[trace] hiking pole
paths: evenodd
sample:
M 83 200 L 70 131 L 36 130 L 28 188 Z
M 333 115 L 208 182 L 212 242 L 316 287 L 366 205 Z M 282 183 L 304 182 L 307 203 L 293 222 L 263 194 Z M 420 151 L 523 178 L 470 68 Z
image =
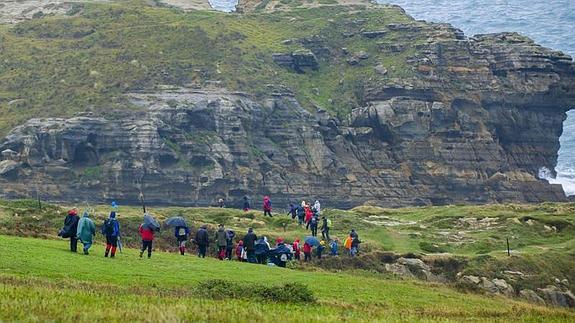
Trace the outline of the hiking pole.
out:
M 142 204 L 142 206 L 144 214 L 146 213 L 146 208 L 145 204 L 144 195 L 142 191 L 140 191 L 140 193 L 139 197 Z
M 509 257 L 510 255 L 510 248 L 509 243 L 509 239 L 507 236 L 506 240 L 507 246 L 507 251 Z

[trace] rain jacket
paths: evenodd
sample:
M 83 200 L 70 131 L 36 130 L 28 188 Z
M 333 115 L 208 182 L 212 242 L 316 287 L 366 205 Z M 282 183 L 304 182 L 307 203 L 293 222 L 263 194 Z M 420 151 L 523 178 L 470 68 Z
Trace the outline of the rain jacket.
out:
M 309 243 L 304 243 L 303 250 L 304 253 L 311 253 L 312 249 L 311 245 L 307 244 Z
M 293 242 L 292 246 L 294 253 L 298 254 L 300 251 L 299 242 L 301 241 L 298 239 Z
M 263 202 L 263 207 L 264 211 L 270 211 L 271 213 L 272 207 L 272 206 L 270 198 L 267 196 L 265 196 Z
M 236 250 L 235 252 L 238 259 L 240 259 L 242 257 L 243 247 L 243 241 L 239 241 L 238 246 L 237 244 Z
M 141 224 L 139 228 L 139 232 L 142 240 L 145 241 L 153 241 L 154 237 L 154 231 L 149 228 L 143 224 Z
M 270 249 L 270 246 L 268 242 L 266 237 L 263 237 L 259 239 L 258 240 L 255 244 L 255 254 L 258 255 L 266 254 Z
M 348 236 L 344 242 L 344 247 L 349 250 L 350 248 L 351 250 L 352 241 L 354 239 L 350 236 Z
M 64 226 L 61 232 L 62 237 L 65 238 L 72 237 L 76 237 L 77 233 L 79 218 L 75 212 L 76 211 L 70 211 L 66 217 L 64 221 Z
M 313 213 L 309 207 L 307 205 L 304 209 L 305 213 L 305 222 L 308 223 L 311 219 L 313 217 Z
M 209 239 L 207 230 L 203 227 L 201 228 L 200 228 L 196 234 L 195 241 L 197 245 L 201 246 L 205 246 L 209 245 Z
M 89 217 L 88 213 L 85 212 L 82 218 L 79 220 L 77 230 L 77 238 L 84 243 L 91 243 L 94 236 L 96 232 L 96 228 L 94 223 Z
M 216 233 L 215 236 L 215 240 L 217 244 L 218 247 L 226 247 L 227 245 L 227 235 L 225 229 L 222 227 L 220 227 Z
M 244 249 L 245 247 L 246 251 L 250 251 L 254 250 L 255 242 L 258 239 L 254 232 L 249 232 L 244 236 L 243 240 L 244 244 Z
M 313 206 L 313 207 L 317 213 L 319 215 L 321 212 L 321 206 L 319 201 L 315 201 L 314 205 Z

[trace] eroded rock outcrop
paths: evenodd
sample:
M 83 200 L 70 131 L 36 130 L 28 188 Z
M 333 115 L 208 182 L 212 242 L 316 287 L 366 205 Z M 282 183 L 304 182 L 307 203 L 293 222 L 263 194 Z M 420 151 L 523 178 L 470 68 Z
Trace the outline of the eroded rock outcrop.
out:
M 305 110 L 288 89 L 270 92 L 268 96 L 255 98 L 247 94 L 227 92 L 223 89 L 200 91 L 180 88 L 128 95 L 139 109 L 120 112 L 113 116 L 85 115 L 67 119 L 33 119 L 11 131 L 0 145 L 0 151 L 7 151 L 0 162 L 0 195 L 4 197 L 34 196 L 37 189 L 44 198 L 52 200 L 114 200 L 135 202 L 141 189 L 151 203 L 206 205 L 221 197 L 234 206 L 245 195 L 258 196 L 269 193 L 280 207 L 287 200 L 317 198 L 331 206 L 344 208 L 366 203 L 389 206 L 444 204 L 453 203 L 530 202 L 566 200 L 562 188 L 537 178 L 540 167 L 554 169 L 565 112 L 575 105 L 575 68 L 569 56 L 541 47 L 517 34 L 480 35 L 468 40 L 456 29 L 448 25 L 414 22 L 410 24 L 393 24 L 372 34 L 352 36 L 377 42 L 386 30 L 401 33 L 405 39 L 428 38 L 408 54 L 405 79 L 389 78 L 386 70 L 366 79 L 359 89 L 364 104 L 342 120 L 317 107 L 316 111 Z M 340 50 L 327 48 L 320 37 L 296 40 L 309 49 L 275 56 L 275 62 L 297 71 L 319 69 L 318 56 L 326 60 Z M 383 42 L 378 45 L 382 53 L 406 51 L 402 44 Z M 269 85 L 276 90 L 284 85 Z M 373 60 L 369 55 L 361 63 Z

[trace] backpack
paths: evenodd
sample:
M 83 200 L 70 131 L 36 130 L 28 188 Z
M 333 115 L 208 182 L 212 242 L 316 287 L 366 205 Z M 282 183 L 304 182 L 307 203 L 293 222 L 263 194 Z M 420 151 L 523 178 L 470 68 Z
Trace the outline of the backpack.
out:
M 184 227 L 180 227 L 178 230 L 178 236 L 183 237 L 181 236 L 186 236 L 186 229 Z
M 112 236 L 114 233 L 114 220 L 112 219 L 106 219 L 103 226 L 102 231 L 103 234 L 107 236 Z

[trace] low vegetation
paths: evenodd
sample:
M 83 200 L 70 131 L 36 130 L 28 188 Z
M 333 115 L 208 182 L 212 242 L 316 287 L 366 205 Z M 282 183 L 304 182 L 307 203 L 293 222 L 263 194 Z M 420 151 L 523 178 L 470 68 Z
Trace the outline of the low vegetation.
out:
M 144 1 L 133 0 L 114 3 L 78 3 L 67 16 L 46 16 L 10 26 L 0 26 L 0 135 L 31 117 L 71 116 L 79 112 L 111 113 L 115 110 L 132 108 L 123 94 L 135 91 L 150 91 L 165 85 L 199 87 L 220 86 L 232 91 L 244 91 L 255 96 L 266 96 L 273 92 L 270 86 L 290 88 L 305 106 L 311 109 L 318 106 L 343 116 L 360 103 L 362 95 L 360 79 L 372 79 L 404 76 L 411 70 L 405 67 L 405 60 L 417 42 L 417 35 L 402 35 L 392 32 L 378 40 L 368 39 L 358 34 L 362 30 L 384 30 L 388 24 L 410 22 L 410 18 L 397 8 L 387 7 L 371 10 L 352 10 L 348 7 L 334 6 L 285 12 L 240 14 L 230 14 L 202 11 L 184 12 L 174 9 L 152 6 Z M 320 69 L 301 74 L 279 66 L 272 61 L 272 53 L 290 53 L 308 47 L 317 53 Z M 383 53 L 378 49 L 381 42 L 401 42 L 404 37 L 409 38 L 409 47 L 402 53 Z M 370 59 L 355 66 L 348 65 L 342 47 L 351 53 L 346 57 L 363 50 L 370 55 Z M 379 64 L 386 66 L 390 73 L 384 77 L 373 72 L 373 67 Z
M 575 319 L 573 311 L 536 306 L 499 297 L 488 297 L 463 293 L 435 284 L 388 279 L 366 272 L 334 273 L 323 271 L 302 271 L 184 256 L 172 253 L 156 252 L 151 259 L 139 258 L 135 249 L 126 249 L 114 259 L 103 258 L 103 246 L 95 245 L 90 256 L 69 253 L 65 241 L 0 236 L 0 320 L 5 321 L 147 321 L 151 322 L 164 321 L 278 321 L 287 322 L 316 321 L 329 322 L 346 320 L 361 321 L 393 320 L 412 321 L 459 321 L 464 320 L 499 321 L 514 320 L 537 321 L 569 321 Z M 236 298 L 238 290 L 247 291 L 245 295 Z

